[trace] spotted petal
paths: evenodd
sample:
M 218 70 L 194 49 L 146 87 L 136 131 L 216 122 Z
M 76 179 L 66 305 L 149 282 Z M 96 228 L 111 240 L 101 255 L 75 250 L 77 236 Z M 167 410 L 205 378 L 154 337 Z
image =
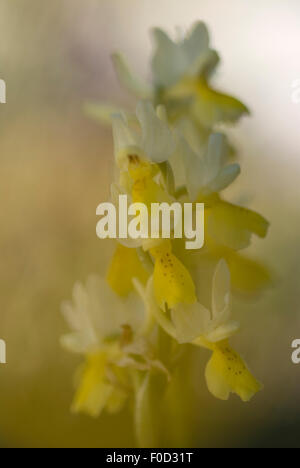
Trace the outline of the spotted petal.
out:
M 246 365 L 240 356 L 232 349 L 228 345 L 227 341 L 224 341 L 215 345 L 212 357 L 207 365 L 205 375 L 209 391 L 217 398 L 223 400 L 228 400 L 230 393 L 235 393 L 245 402 L 249 401 L 255 393 L 262 389 L 262 385 L 256 380 L 247 368 Z

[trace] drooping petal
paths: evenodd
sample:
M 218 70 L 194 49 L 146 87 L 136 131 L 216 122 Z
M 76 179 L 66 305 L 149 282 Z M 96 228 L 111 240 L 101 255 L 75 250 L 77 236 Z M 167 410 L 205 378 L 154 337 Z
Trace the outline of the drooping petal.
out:
M 175 100 L 186 100 L 190 99 L 190 105 L 189 110 L 190 114 L 197 122 L 200 126 L 209 129 L 213 128 L 216 124 L 225 123 L 233 123 L 243 116 L 249 114 L 247 107 L 237 99 L 228 95 L 219 92 L 211 88 L 205 79 L 185 76 L 185 77 L 169 89 L 167 93 L 167 98 Z
M 138 256 L 136 249 L 128 248 L 118 244 L 110 264 L 107 275 L 107 280 L 111 288 L 120 296 L 127 296 L 133 289 L 133 284 L 132 282 L 133 278 L 137 278 L 144 286 L 148 280 L 149 274 L 143 266 Z
M 98 336 L 93 317 L 93 310 L 90 309 L 90 296 L 88 291 L 81 283 L 77 282 L 74 286 L 73 291 L 73 301 L 64 301 L 61 307 L 62 313 L 72 332 L 63 336 L 61 340 L 62 345 L 73 352 L 82 353 L 98 345 Z
M 196 200 L 201 195 L 206 197 L 225 188 L 232 182 L 233 182 L 240 172 L 240 168 L 238 164 L 234 164 L 223 168 L 228 151 L 228 146 L 226 138 L 222 133 L 215 133 L 211 134 L 206 145 L 200 145 L 195 149 L 195 138 L 191 137 L 191 125 L 185 125 L 185 130 L 181 131 L 183 135 L 179 137 L 178 150 L 177 150 L 183 163 L 185 175 L 185 181 L 188 192 L 192 201 Z M 185 137 L 185 133 L 187 133 L 188 137 L 193 143 L 193 150 Z
M 98 342 L 96 335 L 92 340 L 88 330 L 84 330 L 79 332 L 68 333 L 62 336 L 60 339 L 61 346 L 65 348 L 67 351 L 78 354 L 84 354 L 87 350 L 97 346 Z
M 220 200 L 219 202 L 215 203 L 213 207 L 206 212 L 207 234 L 218 244 L 237 250 L 248 247 L 250 243 L 252 234 L 255 234 L 263 239 L 266 235 L 268 230 L 269 224 L 267 220 L 257 213 L 249 209 L 228 203 Z
M 193 304 L 196 300 L 195 286 L 190 274 L 184 265 L 172 254 L 170 242 L 165 242 L 160 246 L 149 250 L 155 259 L 154 278 L 154 285 L 155 295 L 158 305 L 164 310 L 166 306 L 171 309 L 180 303 L 187 304 Z
M 217 398 L 224 400 L 228 400 L 230 393 L 235 393 L 245 402 L 250 400 L 258 391 L 262 389 L 262 385 L 256 380 L 247 368 L 243 360 L 234 350 L 230 348 L 227 341 L 214 344 L 214 350 L 211 359 L 207 365 L 205 375 L 209 391 Z
M 86 363 L 81 373 L 80 381 L 72 406 L 72 411 L 76 413 L 82 412 L 94 417 L 98 417 L 106 405 L 108 400 L 112 393 L 113 389 L 112 385 L 105 380 L 105 370 L 107 362 L 107 357 L 106 353 L 102 352 L 96 354 L 92 354 L 87 357 Z

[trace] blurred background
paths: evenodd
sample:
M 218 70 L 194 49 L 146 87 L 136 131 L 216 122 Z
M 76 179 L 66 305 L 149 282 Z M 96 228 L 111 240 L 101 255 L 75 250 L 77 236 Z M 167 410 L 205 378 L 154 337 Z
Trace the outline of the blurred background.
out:
M 252 114 L 229 132 L 239 151 L 242 170 L 236 197 L 250 201 L 250 205 L 270 219 L 271 227 L 267 240 L 254 242 L 251 251 L 268 264 L 276 277 L 275 286 L 255 302 L 240 306 L 242 331 L 234 340 L 236 346 L 265 387 L 249 404 L 242 404 L 234 395 L 228 403 L 215 400 L 207 391 L 204 379 L 204 367 L 208 357 L 205 351 L 199 352 L 199 369 L 186 382 L 186 393 L 194 392 L 196 399 L 188 398 L 184 408 L 189 423 L 183 438 L 166 438 L 166 444 L 202 447 L 300 447 L 300 367 L 291 363 L 291 341 L 300 337 L 300 183 L 300 91 L 295 88 L 300 77 L 300 4 L 298 0 L 226 0 L 52 0 L 48 3 L 37 0 L 2 0 L 0 4 L 0 77 L 7 83 L 7 105 L 0 104 L 0 190 L 1 194 L 0 337 L 6 340 L 8 365 L 0 367 L 0 446 L 6 447 L 129 447 L 136 443 L 129 409 L 114 417 L 104 415 L 98 420 L 71 415 L 69 409 L 73 394 L 73 374 L 79 360 L 60 348 L 59 338 L 66 328 L 60 314 L 60 301 L 70 297 L 74 281 L 85 279 L 92 272 L 104 272 L 111 252 L 111 245 L 95 237 L 95 206 L 108 198 L 112 167 L 112 141 L 110 132 L 84 116 L 83 106 L 86 101 L 113 101 L 129 107 L 134 102 L 120 88 L 114 75 L 110 59 L 111 51 L 121 50 L 137 72 L 150 79 L 149 62 L 151 47 L 149 28 L 159 25 L 172 33 L 177 26 L 187 29 L 197 20 L 205 20 L 211 32 L 213 46 L 220 52 L 222 62 L 214 81 L 218 87 L 241 98 L 251 108 Z

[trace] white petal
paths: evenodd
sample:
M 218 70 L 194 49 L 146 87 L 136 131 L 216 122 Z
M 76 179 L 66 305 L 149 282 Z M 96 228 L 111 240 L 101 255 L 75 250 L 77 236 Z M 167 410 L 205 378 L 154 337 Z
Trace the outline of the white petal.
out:
M 130 296 L 125 300 L 120 299 L 111 289 L 105 280 L 105 279 L 95 275 L 88 278 L 87 287 L 90 299 L 89 306 L 91 316 L 96 329 L 101 337 L 106 338 L 120 334 L 122 325 L 129 325 L 135 329 L 137 325 L 137 318 L 143 317 L 140 304 L 136 298 Z
M 120 321 L 121 326 L 126 324 L 130 326 L 134 333 L 138 333 L 142 328 L 145 322 L 146 314 L 143 306 L 139 297 L 134 294 L 130 294 L 124 303 L 124 308 L 122 314 L 119 318 L 119 323 Z
M 208 78 L 214 71 L 216 67 L 220 60 L 218 53 L 214 50 L 208 49 L 199 55 L 193 64 L 189 69 L 189 75 L 196 76 L 203 75 Z
M 159 87 L 168 87 L 175 83 L 182 75 L 186 69 L 187 63 L 184 51 L 173 42 L 164 31 L 156 27 L 153 31 L 153 35 L 156 46 L 156 50 L 152 60 L 152 67 L 155 83 Z
M 62 336 L 60 340 L 62 346 L 67 350 L 71 352 L 76 353 L 83 354 L 88 352 L 97 347 L 98 342 L 94 335 L 88 334 L 90 333 L 78 332 L 67 334 Z
M 88 301 L 89 303 L 88 295 L 86 290 L 82 284 L 78 282 L 74 285 L 73 292 L 73 301 L 68 301 L 63 302 L 61 307 L 62 313 L 66 321 L 72 330 L 76 332 L 80 332 L 84 331 L 85 335 L 90 337 L 92 342 L 96 341 L 96 334 L 94 330 L 92 321 L 88 312 Z
M 185 40 L 182 46 L 190 66 L 196 61 L 198 57 L 208 50 L 209 46 L 209 34 L 206 26 L 204 22 L 199 22 L 194 25 L 190 34 Z
M 75 285 L 73 295 L 73 302 L 63 304 L 62 310 L 74 333 L 63 338 L 64 345 L 77 352 L 84 350 L 95 348 L 96 345 L 101 345 L 104 339 L 115 337 L 121 333 L 123 325 L 129 325 L 134 331 L 143 325 L 144 313 L 139 300 L 134 296 L 130 296 L 125 300 L 121 300 L 111 289 L 107 283 L 103 278 L 94 275 L 89 277 L 85 286 L 78 283 Z
M 186 38 L 176 43 L 171 40 L 165 32 L 157 28 L 153 30 L 153 34 L 156 46 L 156 48 L 152 62 L 152 69 L 156 86 L 161 87 L 167 87 L 171 86 L 181 79 L 185 75 L 198 76 L 202 74 L 209 75 L 219 61 L 219 58 L 215 51 L 209 48 L 209 35 L 206 27 L 203 22 L 198 22 L 193 26 L 192 30 L 188 33 Z
M 179 343 L 187 343 L 191 342 L 197 338 L 205 333 L 209 324 L 210 318 L 210 314 L 208 310 L 203 306 L 199 303 L 195 303 L 195 304 L 187 306 L 183 305 L 178 306 L 175 310 L 172 310 L 171 314 L 172 320 L 175 326 L 176 330 L 177 339 Z
M 204 175 L 205 165 L 203 160 L 199 155 L 195 154 L 185 140 L 181 139 L 178 146 L 184 164 L 186 183 L 187 189 L 190 197 L 192 201 L 196 200 L 204 184 Z

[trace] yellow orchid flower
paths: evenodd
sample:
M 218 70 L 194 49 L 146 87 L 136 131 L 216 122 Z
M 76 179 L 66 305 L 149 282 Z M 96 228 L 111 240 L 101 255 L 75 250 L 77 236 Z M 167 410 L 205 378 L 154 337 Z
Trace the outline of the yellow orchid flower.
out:
M 130 196 L 132 203 L 144 203 L 149 210 L 152 203 L 171 203 L 175 200 L 168 191 L 169 185 L 167 180 L 170 170 L 164 175 L 165 167 L 169 168 L 168 161 L 175 151 L 177 144 L 176 136 L 167 124 L 165 113 L 161 106 L 155 110 L 151 103 L 142 101 L 138 103 L 136 110 L 136 115 L 129 118 L 126 114 L 118 114 L 113 117 L 113 126 L 115 157 L 120 171 L 119 178 L 119 187 L 121 191 Z
M 228 150 L 227 140 L 223 134 L 217 133 L 211 134 L 207 147 L 204 152 L 194 147 L 195 141 L 191 138 L 190 133 L 181 135 L 179 147 L 185 174 L 185 182 L 189 197 L 193 200 L 205 203 L 205 233 L 206 240 L 212 239 L 216 244 L 236 250 L 244 249 L 250 245 L 252 233 L 264 239 L 268 231 L 269 223 L 263 216 L 249 209 L 241 207 L 225 201 L 220 197 L 219 193 L 233 182 L 239 176 L 240 168 L 238 164 L 226 165 L 226 157 Z M 191 141 L 185 140 L 186 134 Z
M 156 297 L 157 295 L 155 284 L 155 275 L 149 278 L 144 294 L 141 284 L 137 289 L 143 299 L 147 313 L 155 319 L 166 332 L 180 343 L 187 343 L 198 344 L 199 339 L 212 343 L 224 340 L 236 333 L 239 328 L 239 324 L 231 319 L 230 275 L 225 261 L 220 261 L 215 271 L 213 279 L 211 311 L 206 308 L 198 301 L 189 304 L 181 302 L 177 304 L 172 308 L 168 307 L 167 314 L 165 304 L 159 304 Z M 135 285 L 139 282 L 135 279 Z
M 77 389 L 72 406 L 73 412 L 84 412 L 96 417 L 105 409 L 110 412 L 119 411 L 133 388 L 131 371 L 139 370 L 144 361 L 143 370 L 154 368 L 162 372 L 167 373 L 165 369 L 155 357 L 154 348 L 147 338 L 143 338 L 143 347 L 139 345 L 143 336 L 143 331 L 146 327 L 148 319 L 138 297 L 132 295 L 128 299 L 121 300 L 111 290 L 103 278 L 95 276 L 90 276 L 85 286 L 79 283 L 75 285 L 73 292 L 73 300 L 63 303 L 62 312 L 72 331 L 62 337 L 61 341 L 63 346 L 70 351 L 85 355 L 85 362 L 77 374 Z
M 209 33 L 204 23 L 198 22 L 190 29 L 184 38 L 174 42 L 164 31 L 156 28 L 153 33 L 156 46 L 152 62 L 152 66 L 155 87 L 159 90 L 159 97 L 170 112 L 171 118 L 176 119 L 189 116 L 193 120 L 197 122 L 200 128 L 211 129 L 217 124 L 223 122 L 235 122 L 243 115 L 249 113 L 247 107 L 235 98 L 219 92 L 210 87 L 209 80 L 219 62 L 219 55 L 210 47 Z
M 248 401 L 262 386 L 252 375 L 239 355 L 228 346 L 228 337 L 236 333 L 239 327 L 237 323 L 230 319 L 231 312 L 230 307 L 230 281 L 229 272 L 225 262 L 221 260 L 216 269 L 213 280 L 212 303 L 212 312 L 209 311 L 199 303 L 188 306 L 181 305 L 174 308 L 168 317 L 154 299 L 154 278 L 149 279 L 145 292 L 141 294 L 147 310 L 167 333 L 180 343 L 188 343 L 206 348 L 214 352 L 207 366 L 206 373 L 206 379 L 209 390 L 216 397 L 222 399 L 228 399 L 230 393 L 237 393 L 243 401 Z
M 248 208 L 235 205 L 224 199 L 221 192 L 236 180 L 241 171 L 240 165 L 229 158 L 231 148 L 226 136 L 215 130 L 218 124 L 235 122 L 250 111 L 239 100 L 216 90 L 210 85 L 210 78 L 219 62 L 219 55 L 211 48 L 208 31 L 204 23 L 198 21 L 186 35 L 173 40 L 161 29 L 153 29 L 155 48 L 152 60 L 153 85 L 148 86 L 133 74 L 121 54 L 113 54 L 113 63 L 119 79 L 129 91 L 139 97 L 135 112 L 127 112 L 109 104 L 99 106 L 90 103 L 86 108 L 89 114 L 101 121 L 112 124 L 116 175 L 111 187 L 111 199 L 116 208 L 116 219 L 122 227 L 123 208 L 127 215 L 128 202 L 146 205 L 147 210 L 141 209 L 134 226 L 143 225 L 141 216 L 149 216 L 146 225 L 156 226 L 156 232 L 151 231 L 152 238 L 138 234 L 126 238 L 125 229 L 120 230 L 120 237 L 108 269 L 106 280 L 96 277 L 89 278 L 86 285 L 76 284 L 73 291 L 73 300 L 63 304 L 63 313 L 72 330 L 60 340 L 68 350 L 83 355 L 86 361 L 78 373 L 77 389 L 72 406 L 73 412 L 83 412 L 95 417 L 103 411 L 114 412 L 119 410 L 133 393 L 135 400 L 135 426 L 141 440 L 150 446 L 154 431 L 151 405 L 153 386 L 152 376 L 157 372 L 163 374 L 167 383 L 176 372 L 177 352 L 183 344 L 205 348 L 212 353 L 205 372 L 208 389 L 217 398 L 226 401 L 233 392 L 246 402 L 262 388 L 237 352 L 230 347 L 229 340 L 239 329 L 239 323 L 232 315 L 232 292 L 255 294 L 271 283 L 271 275 L 265 266 L 239 252 L 249 246 L 253 235 L 264 238 L 270 225 L 264 217 Z M 198 250 L 186 250 L 186 238 L 177 239 L 175 217 L 167 231 L 157 223 L 160 210 L 151 206 L 162 204 L 204 203 L 205 246 Z

